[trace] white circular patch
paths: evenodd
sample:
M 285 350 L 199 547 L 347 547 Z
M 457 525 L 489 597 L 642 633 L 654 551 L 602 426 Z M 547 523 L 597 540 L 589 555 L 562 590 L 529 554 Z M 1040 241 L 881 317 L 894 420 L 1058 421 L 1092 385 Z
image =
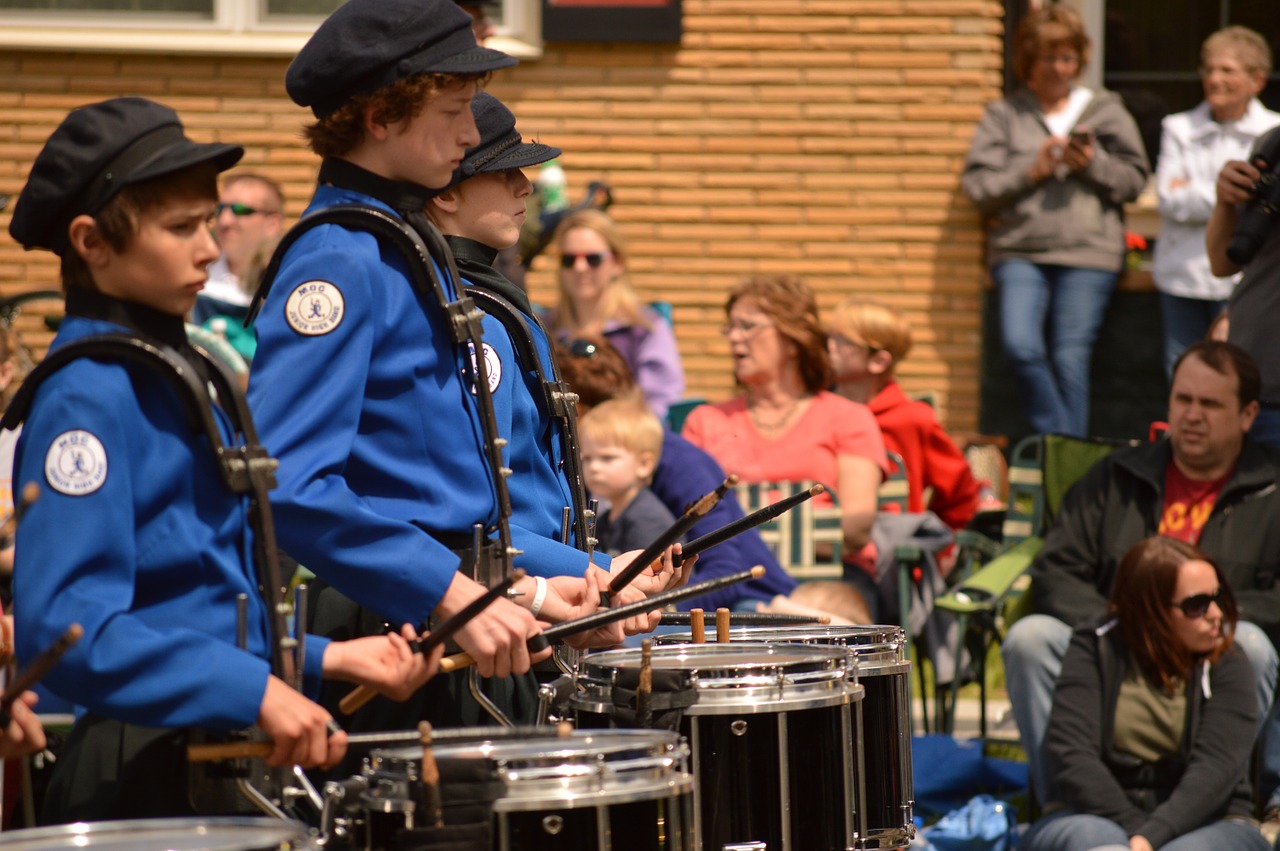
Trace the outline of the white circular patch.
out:
M 72 430 L 63 433 L 54 439 L 46 455 L 45 474 L 49 485 L 58 492 L 72 496 L 86 495 L 97 491 L 105 481 L 107 473 L 107 455 L 104 447 L 98 438 L 85 430 Z
M 482 344 L 483 348 L 489 391 L 492 394 L 496 392 L 500 384 L 502 375 L 502 363 L 494 348 L 487 342 Z M 474 343 L 468 343 L 469 347 L 473 373 L 478 373 L 478 366 L 476 362 Z M 475 393 L 474 386 L 471 392 Z
M 318 336 L 326 334 L 338 327 L 345 315 L 345 301 L 338 287 L 329 281 L 314 280 L 296 286 L 289 296 L 285 306 L 285 316 L 289 326 L 299 333 L 308 336 Z

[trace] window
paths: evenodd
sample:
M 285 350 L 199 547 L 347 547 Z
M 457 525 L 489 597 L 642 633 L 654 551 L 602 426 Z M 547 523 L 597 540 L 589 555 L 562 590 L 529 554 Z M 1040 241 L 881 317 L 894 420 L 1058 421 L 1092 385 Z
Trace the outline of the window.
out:
M 1077 0 L 1073 3 L 1081 12 L 1096 44 L 1100 22 L 1103 30 L 1099 64 L 1102 86 L 1121 94 L 1140 127 L 1154 166 L 1159 150 L 1160 122 L 1165 115 L 1190 109 L 1204 99 L 1198 72 L 1201 42 L 1214 31 L 1229 25 L 1243 25 L 1260 33 L 1269 42 L 1274 56 L 1280 56 L 1280 17 L 1276 13 L 1276 0 Z M 1280 74 L 1273 68 L 1268 85 L 1259 99 L 1273 110 L 1280 110 Z
M 339 6 L 343 0 L 0 0 L 0 47 L 135 52 L 248 54 L 289 56 L 296 53 L 322 19 Z M 502 0 L 502 6 L 491 14 L 500 32 L 490 40 L 491 46 L 523 58 L 540 56 L 540 0 Z

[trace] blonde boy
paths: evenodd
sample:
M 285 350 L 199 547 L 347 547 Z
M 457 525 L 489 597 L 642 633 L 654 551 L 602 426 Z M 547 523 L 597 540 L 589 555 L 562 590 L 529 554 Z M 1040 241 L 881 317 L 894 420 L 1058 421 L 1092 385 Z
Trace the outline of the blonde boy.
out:
M 627 397 L 603 402 L 589 411 L 581 420 L 580 427 L 584 478 L 589 492 L 597 498 L 608 502 L 609 506 L 599 519 L 596 532 L 600 547 L 609 552 L 621 552 L 646 547 L 674 522 L 674 516 L 648 487 L 661 454 L 664 436 L 662 424 L 639 397 Z

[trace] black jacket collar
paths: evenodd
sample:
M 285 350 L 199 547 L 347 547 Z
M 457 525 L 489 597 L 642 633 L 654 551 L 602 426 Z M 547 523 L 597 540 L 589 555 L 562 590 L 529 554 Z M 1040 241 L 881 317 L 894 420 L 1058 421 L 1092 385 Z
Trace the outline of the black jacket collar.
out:
M 181 350 L 188 344 L 183 317 L 171 315 L 139 303 L 121 299 L 96 291 L 74 288 L 68 291 L 66 299 L 66 311 L 67 315 L 107 321 L 124 327 L 177 349 Z
M 378 175 L 348 161 L 329 157 L 322 162 L 318 177 L 319 182 L 357 191 L 381 201 L 402 215 L 425 214 L 426 206 L 434 192 L 416 184 L 391 180 Z
M 460 274 L 466 282 L 500 296 L 509 301 L 527 315 L 532 316 L 532 307 L 526 292 L 497 271 L 492 265 L 498 254 L 497 250 L 468 238 L 457 236 L 445 236 L 454 257 Z

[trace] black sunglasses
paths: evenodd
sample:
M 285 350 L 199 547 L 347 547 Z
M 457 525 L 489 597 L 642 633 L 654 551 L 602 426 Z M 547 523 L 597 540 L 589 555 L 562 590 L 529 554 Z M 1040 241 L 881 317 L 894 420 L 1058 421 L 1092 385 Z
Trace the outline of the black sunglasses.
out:
M 571 354 L 576 357 L 591 357 L 595 355 L 599 348 L 596 343 L 580 338 L 572 340 L 568 345 L 568 349 Z
M 1205 593 L 1193 595 L 1171 604 L 1181 610 L 1185 616 L 1191 619 L 1197 619 L 1205 616 L 1212 604 L 1220 603 L 1222 595 L 1222 589 L 1220 588 L 1211 594 Z
M 579 257 L 585 258 L 588 266 L 593 269 L 599 268 L 602 264 L 608 255 L 608 252 L 591 252 L 580 254 L 563 254 L 561 257 L 561 266 L 565 269 L 573 269 Z
M 230 210 L 235 218 L 245 217 L 256 214 L 269 215 L 276 215 L 276 211 L 262 210 L 248 205 L 237 203 L 217 203 L 215 207 L 215 216 L 220 216 L 224 210 Z

